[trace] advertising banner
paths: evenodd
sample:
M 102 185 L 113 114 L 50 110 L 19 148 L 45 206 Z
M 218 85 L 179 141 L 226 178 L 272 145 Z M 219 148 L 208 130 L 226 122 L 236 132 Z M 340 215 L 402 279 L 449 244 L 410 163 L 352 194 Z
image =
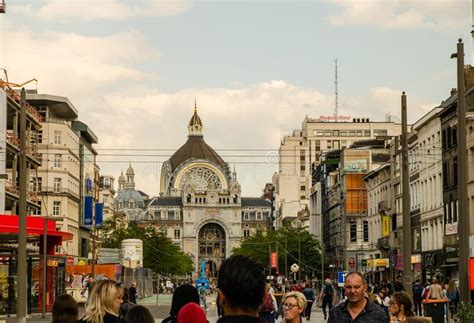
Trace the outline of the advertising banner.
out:
M 390 236 L 390 217 L 388 216 L 382 216 L 382 236 L 386 237 L 389 236 Z
M 277 268 L 278 266 L 278 256 L 277 252 L 271 252 L 270 255 L 270 262 L 271 268 Z
M 92 226 L 93 222 L 93 197 L 91 196 L 85 196 L 84 199 L 84 225 L 88 226 Z
M 95 208 L 95 225 L 97 226 L 101 226 L 103 223 L 103 203 L 96 203 Z

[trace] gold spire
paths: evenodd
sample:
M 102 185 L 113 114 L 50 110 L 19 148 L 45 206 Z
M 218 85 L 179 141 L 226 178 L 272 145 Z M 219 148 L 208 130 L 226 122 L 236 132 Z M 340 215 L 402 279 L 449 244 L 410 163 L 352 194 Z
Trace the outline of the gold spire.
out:
M 195 97 L 195 101 L 194 112 L 197 112 L 197 102 Z

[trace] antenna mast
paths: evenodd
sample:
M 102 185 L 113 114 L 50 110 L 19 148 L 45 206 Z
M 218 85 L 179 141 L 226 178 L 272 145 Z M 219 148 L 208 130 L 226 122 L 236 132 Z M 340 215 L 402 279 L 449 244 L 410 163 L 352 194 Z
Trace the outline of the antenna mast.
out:
M 335 107 L 334 112 L 335 122 L 338 122 L 338 72 L 337 59 L 335 59 Z

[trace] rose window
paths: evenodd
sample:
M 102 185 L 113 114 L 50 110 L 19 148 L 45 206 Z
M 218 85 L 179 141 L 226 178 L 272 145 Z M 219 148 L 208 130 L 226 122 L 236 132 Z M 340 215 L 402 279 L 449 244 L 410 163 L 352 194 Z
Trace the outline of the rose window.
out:
M 222 187 L 221 183 L 218 176 L 211 170 L 207 168 L 203 167 L 195 167 L 186 172 L 182 179 L 180 183 L 180 189 L 182 189 L 189 183 L 194 190 L 199 191 L 205 191 L 211 189 L 221 189 Z

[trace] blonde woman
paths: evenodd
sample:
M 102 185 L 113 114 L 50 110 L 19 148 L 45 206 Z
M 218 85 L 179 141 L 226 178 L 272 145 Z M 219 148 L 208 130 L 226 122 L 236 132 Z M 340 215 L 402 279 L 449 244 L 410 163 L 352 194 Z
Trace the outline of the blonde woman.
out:
M 102 280 L 97 282 L 96 282 L 93 288 L 84 314 L 78 322 L 79 323 L 126 323 L 126 320 L 120 316 L 120 306 L 122 302 L 123 292 L 123 288 L 113 281 L 107 280 Z
M 298 323 L 302 322 L 302 316 L 301 316 L 304 311 L 306 307 L 307 303 L 305 296 L 300 292 L 293 291 L 295 292 L 290 292 L 285 295 L 283 300 L 284 316 L 284 323 Z

